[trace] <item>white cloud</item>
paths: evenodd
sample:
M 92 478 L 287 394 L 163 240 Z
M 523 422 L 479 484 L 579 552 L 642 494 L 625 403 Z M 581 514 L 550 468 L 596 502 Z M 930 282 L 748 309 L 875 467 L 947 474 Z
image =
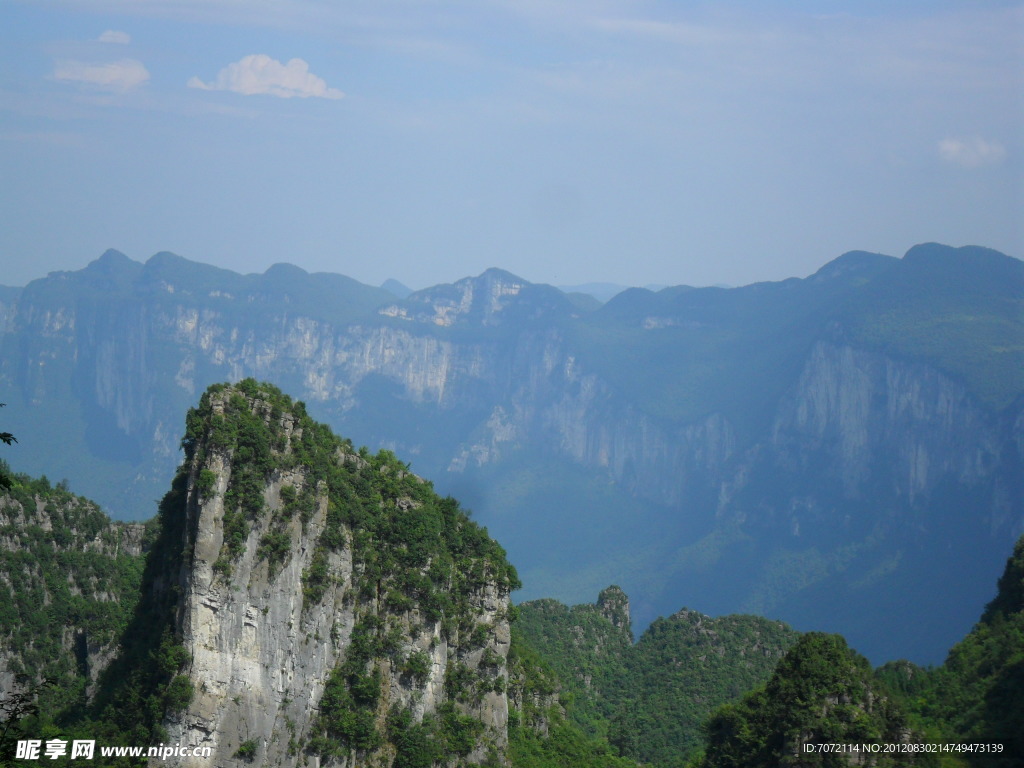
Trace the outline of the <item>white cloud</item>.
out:
M 56 61 L 53 77 L 60 81 L 84 83 L 110 90 L 125 91 L 138 87 L 149 80 L 150 74 L 142 63 L 133 59 L 125 59 L 118 61 L 100 64 L 69 60 Z
M 938 149 L 941 159 L 968 169 L 972 169 L 987 165 L 999 164 L 1006 157 L 1006 148 L 1001 144 L 994 141 L 988 141 L 979 137 L 969 139 L 960 139 L 948 138 L 938 142 Z
M 131 36 L 122 31 L 110 30 L 105 30 L 97 39 L 98 42 L 104 43 L 121 44 L 126 45 L 131 42 Z
M 206 83 L 193 76 L 188 82 L 189 87 L 207 90 L 225 90 L 246 95 L 265 94 L 286 98 L 297 97 L 312 97 L 339 99 L 344 95 L 340 90 L 328 87 L 323 79 L 310 73 L 307 62 L 296 57 L 284 64 L 264 54 L 254 54 L 230 64 L 220 71 L 213 82 Z

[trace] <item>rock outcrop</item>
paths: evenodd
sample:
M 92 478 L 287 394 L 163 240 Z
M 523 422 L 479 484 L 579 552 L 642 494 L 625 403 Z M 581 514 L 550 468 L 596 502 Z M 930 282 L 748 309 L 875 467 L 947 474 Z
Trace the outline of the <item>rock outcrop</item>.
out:
M 233 765 L 255 760 L 264 765 L 388 765 L 410 744 L 394 742 L 395 722 L 431 735 L 422 747 L 441 750 L 436 758 L 478 763 L 490 755 L 500 760 L 508 741 L 509 592 L 516 579 L 500 548 L 462 514 L 452 500 L 443 500 L 390 454 L 362 455 L 315 423 L 277 390 L 247 381 L 238 388 L 213 388 L 191 416 L 184 471 L 188 482 L 175 634 L 188 657 L 180 672 L 189 680 L 192 698 L 166 722 L 169 742 L 212 749 L 214 765 Z M 208 758 L 169 757 L 171 765 L 210 766 Z

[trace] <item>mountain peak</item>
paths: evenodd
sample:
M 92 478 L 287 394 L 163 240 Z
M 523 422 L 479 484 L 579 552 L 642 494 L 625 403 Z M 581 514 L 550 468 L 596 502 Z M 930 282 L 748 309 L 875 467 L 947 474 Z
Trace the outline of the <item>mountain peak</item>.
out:
M 405 299 L 414 291 L 396 279 L 390 278 L 380 285 L 383 290 L 387 291 L 400 299 Z
M 123 263 L 132 262 L 132 260 L 123 253 L 115 249 L 108 249 L 93 263 Z
M 915 245 L 909 249 L 903 257 L 904 262 L 914 264 L 928 263 L 937 264 L 987 263 L 994 264 L 1010 263 L 1015 262 L 1020 265 L 1020 260 L 995 250 L 981 246 L 971 245 L 956 247 L 932 242 Z
M 600 592 L 597 601 L 597 606 L 603 616 L 609 620 L 616 628 L 625 630 L 631 634 L 631 621 L 628 595 L 618 586 L 612 585 Z
M 263 277 L 266 278 L 291 280 L 305 278 L 310 274 L 300 267 L 286 262 L 280 262 L 272 265 L 264 272 Z
M 121 252 L 113 249 L 108 249 L 98 258 L 87 265 L 80 273 L 84 278 L 86 282 L 96 288 L 123 288 L 133 280 L 142 268 L 141 264 L 131 259 Z
M 108 249 L 99 257 L 87 265 L 85 271 L 98 272 L 100 271 L 110 273 L 116 271 L 120 271 L 131 268 L 132 265 L 138 265 L 138 263 L 131 259 L 123 253 L 114 249 Z
M 145 262 L 147 267 L 159 268 L 167 265 L 189 263 L 189 260 L 172 252 L 166 251 L 160 251 L 153 255 Z
M 379 309 L 381 315 L 445 327 L 475 322 L 483 326 L 497 326 L 513 321 L 528 321 L 555 313 L 566 314 L 572 310 L 572 304 L 562 292 L 551 286 L 532 283 L 504 270 L 492 267 L 475 277 L 465 277 L 451 284 L 442 284 L 411 293 L 406 299 Z
M 502 549 L 449 499 L 443 499 L 387 450 L 371 456 L 312 420 L 301 405 L 273 386 L 247 378 L 235 385 L 212 385 L 186 418 L 185 459 L 175 483 L 184 491 L 165 512 L 184 523 L 185 540 L 174 538 L 175 552 L 184 551 L 188 565 L 174 605 L 164 615 L 189 664 L 179 673 L 193 694 L 164 725 L 178 744 L 216 744 L 215 763 L 226 765 L 249 740 L 260 764 L 295 766 L 306 761 L 306 751 L 323 755 L 354 754 L 359 764 L 391 764 L 383 755 L 398 755 L 396 764 L 413 765 L 408 742 L 393 738 L 395 719 L 418 728 L 426 741 L 440 742 L 443 716 L 473 725 L 462 754 L 500 752 L 506 748 L 509 698 L 504 687 L 510 638 L 508 594 L 520 584 Z M 271 737 L 282 721 L 291 721 L 292 745 Z
M 191 267 L 204 268 L 213 270 L 217 268 L 200 264 L 168 251 L 162 251 L 153 255 L 144 263 L 143 270 L 147 280 L 160 279 L 170 281 L 173 276 L 178 276 Z
M 476 279 L 484 281 L 497 281 L 501 282 L 527 284 L 527 281 L 505 270 L 495 267 L 489 267 Z
M 894 265 L 899 260 L 894 257 L 878 253 L 862 251 L 851 251 L 845 253 L 829 262 L 816 271 L 809 279 L 815 281 L 834 279 L 838 278 L 867 280 Z

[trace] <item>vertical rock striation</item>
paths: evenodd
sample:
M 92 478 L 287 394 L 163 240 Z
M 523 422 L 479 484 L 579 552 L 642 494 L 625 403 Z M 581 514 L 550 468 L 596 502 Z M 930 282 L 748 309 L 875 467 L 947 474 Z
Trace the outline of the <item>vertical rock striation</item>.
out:
M 213 387 L 190 415 L 186 440 L 188 485 L 175 634 L 188 656 L 180 671 L 191 682 L 192 697 L 165 722 L 169 743 L 212 748 L 214 765 L 235 765 L 254 760 L 263 765 L 389 765 L 405 751 L 421 749 L 441 763 L 455 758 L 474 765 L 491 756 L 501 761 L 507 744 L 508 705 L 509 591 L 518 582 L 501 549 L 459 511 L 454 500 L 438 498 L 426 482 L 409 473 L 391 454 L 363 455 L 306 416 L 303 409 L 270 387 L 247 380 L 237 388 Z M 210 766 L 208 758 L 172 757 L 167 762 L 182 766 Z M 397 726 L 421 734 L 420 742 L 394 741 Z

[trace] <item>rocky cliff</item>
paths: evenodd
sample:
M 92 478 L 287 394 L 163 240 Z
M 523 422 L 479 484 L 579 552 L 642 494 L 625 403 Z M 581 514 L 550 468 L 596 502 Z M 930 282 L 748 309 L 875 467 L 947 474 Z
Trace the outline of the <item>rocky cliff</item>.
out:
M 441 499 L 390 454 L 362 455 L 315 423 L 277 390 L 248 381 L 237 388 L 213 388 L 190 416 L 186 447 L 183 546 L 173 630 L 187 657 L 180 671 L 193 695 L 165 722 L 170 742 L 212 749 L 216 766 L 255 761 L 265 765 L 389 765 L 396 759 L 454 760 L 476 765 L 489 757 L 500 761 L 507 746 L 508 702 L 509 592 L 518 582 L 502 551 L 449 500 Z M 174 765 L 210 765 L 207 758 L 169 758 Z
M 520 584 L 501 547 L 449 497 L 443 498 L 389 451 L 356 450 L 273 386 L 246 379 L 236 385 L 213 385 L 186 417 L 185 456 L 155 519 L 144 525 L 111 523 L 95 504 L 22 474 L 12 475 L 10 492 L 0 497 L 0 588 L 10 595 L 0 606 L 0 697 L 4 704 L 0 762 L 13 758 L 16 741 L 40 737 L 95 740 L 100 747 L 173 745 L 149 764 L 377 766 L 381 768 L 529 764 L 622 768 L 628 764 L 566 722 L 557 679 L 531 648 L 512 642 L 510 592 Z M 628 623 L 626 597 L 612 594 L 606 612 Z M 137 768 L 145 759 L 111 756 L 109 765 Z

